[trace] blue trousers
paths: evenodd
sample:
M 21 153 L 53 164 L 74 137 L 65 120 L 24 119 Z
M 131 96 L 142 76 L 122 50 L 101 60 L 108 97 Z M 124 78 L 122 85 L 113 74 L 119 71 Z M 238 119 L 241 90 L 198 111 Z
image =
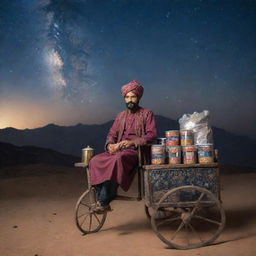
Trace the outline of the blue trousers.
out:
M 105 206 L 109 204 L 115 198 L 117 194 L 117 190 L 119 185 L 115 182 L 111 180 L 108 180 L 100 184 L 95 185 L 96 191 L 96 197 L 97 201 L 99 201 L 102 206 Z

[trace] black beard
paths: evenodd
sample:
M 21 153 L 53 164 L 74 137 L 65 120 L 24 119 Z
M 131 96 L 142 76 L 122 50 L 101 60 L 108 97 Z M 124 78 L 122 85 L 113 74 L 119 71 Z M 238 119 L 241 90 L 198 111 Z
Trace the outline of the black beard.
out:
M 136 110 L 138 107 L 138 101 L 137 103 L 133 102 L 128 102 L 127 104 L 126 102 L 126 107 L 130 110 Z

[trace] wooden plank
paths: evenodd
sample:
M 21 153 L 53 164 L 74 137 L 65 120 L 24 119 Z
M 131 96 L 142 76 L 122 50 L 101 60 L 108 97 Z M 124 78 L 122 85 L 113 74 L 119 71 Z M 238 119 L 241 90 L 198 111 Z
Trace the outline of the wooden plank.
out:
M 88 164 L 81 162 L 79 163 L 75 163 L 74 166 L 77 167 L 84 167 L 82 168 L 88 167 Z
M 163 169 L 180 168 L 194 168 L 192 167 L 198 168 L 203 167 L 201 168 L 210 167 L 218 167 L 218 163 L 201 164 L 197 163 L 198 164 L 171 164 L 155 165 L 143 165 L 143 168 L 146 169 L 150 170 L 155 169 Z

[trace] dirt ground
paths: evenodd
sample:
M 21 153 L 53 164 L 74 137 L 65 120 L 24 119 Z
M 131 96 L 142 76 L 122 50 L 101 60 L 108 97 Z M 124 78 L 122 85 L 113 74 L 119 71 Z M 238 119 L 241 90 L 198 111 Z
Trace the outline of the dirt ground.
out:
M 136 202 L 120 201 L 113 201 L 112 205 L 113 211 L 108 214 L 107 219 L 102 229 L 97 233 L 83 236 L 75 225 L 74 218 L 75 205 L 81 193 L 85 190 L 84 174 L 78 167 L 54 174 L 17 177 L 0 179 L 0 256 L 83 256 L 91 255 L 96 256 L 139 256 L 143 255 L 152 256 L 177 256 L 181 255 L 192 256 L 219 256 L 223 255 L 242 256 L 256 256 L 256 174 L 250 173 L 246 174 L 226 175 L 221 176 L 222 189 L 221 193 L 227 219 L 226 227 L 218 239 L 213 245 L 197 249 L 185 250 L 168 249 L 164 243 L 155 235 L 145 214 L 143 201 Z M 134 185 L 128 194 L 132 195 L 136 189 Z

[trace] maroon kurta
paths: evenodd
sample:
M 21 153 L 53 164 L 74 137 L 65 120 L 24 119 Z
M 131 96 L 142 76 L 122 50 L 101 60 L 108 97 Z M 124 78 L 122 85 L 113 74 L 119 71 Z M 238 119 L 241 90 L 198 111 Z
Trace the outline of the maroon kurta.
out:
M 91 184 L 94 185 L 99 184 L 107 180 L 112 180 L 118 183 L 124 191 L 128 191 L 135 174 L 135 168 L 138 164 L 138 158 L 137 151 L 134 147 L 132 148 L 124 149 L 113 154 L 106 152 L 97 155 L 92 158 L 89 164 L 89 168 L 91 180 Z M 136 113 L 129 113 L 129 111 L 124 111 L 118 114 L 111 128 L 107 137 L 106 146 L 110 143 L 116 143 L 125 140 L 132 140 L 135 142 L 136 146 L 145 144 L 152 141 L 156 136 L 156 130 L 153 112 L 146 109 L 140 108 Z

